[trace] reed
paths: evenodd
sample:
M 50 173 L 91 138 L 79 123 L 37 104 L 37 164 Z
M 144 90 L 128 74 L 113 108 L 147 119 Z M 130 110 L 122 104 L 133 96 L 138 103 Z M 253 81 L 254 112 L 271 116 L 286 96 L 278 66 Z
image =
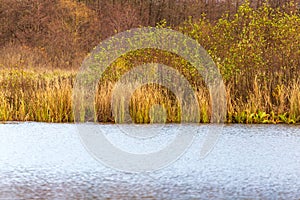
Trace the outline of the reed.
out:
M 0 88 L 0 121 L 27 121 L 50 122 L 73 122 L 73 117 L 71 107 L 72 81 L 73 83 L 74 74 L 70 72 L 57 71 L 49 72 L 44 71 L 38 72 L 34 70 L 2 69 L 0 72 L 0 80 L 1 84 Z
M 50 122 L 74 122 L 72 110 L 72 91 L 73 83 L 76 73 L 72 71 L 54 70 L 56 71 L 39 71 L 27 69 L 2 69 L 0 72 L 0 121 L 27 121 Z M 286 86 L 278 86 L 276 91 L 271 92 L 266 89 L 266 85 L 262 85 L 254 82 L 255 92 L 250 94 L 246 101 L 240 99 L 232 99 L 230 88 L 233 86 L 227 85 L 227 123 L 300 123 L 300 91 L 299 80 L 293 82 Z M 154 84 L 149 84 L 135 90 L 129 102 L 129 110 L 132 120 L 136 123 L 151 123 L 158 122 L 177 123 L 181 121 L 181 114 L 180 105 L 178 99 L 167 89 Z M 124 101 L 116 102 L 112 108 L 111 100 L 114 83 L 109 81 L 102 84 L 97 93 L 95 101 L 97 118 L 99 122 L 121 122 L 124 117 L 124 113 L 117 112 L 126 105 Z M 210 100 L 209 95 L 205 87 L 199 87 L 194 91 L 199 103 L 200 117 L 200 123 L 208 123 L 211 117 Z M 275 102 L 271 103 L 270 99 L 275 98 Z M 153 109 L 158 109 L 154 116 Z

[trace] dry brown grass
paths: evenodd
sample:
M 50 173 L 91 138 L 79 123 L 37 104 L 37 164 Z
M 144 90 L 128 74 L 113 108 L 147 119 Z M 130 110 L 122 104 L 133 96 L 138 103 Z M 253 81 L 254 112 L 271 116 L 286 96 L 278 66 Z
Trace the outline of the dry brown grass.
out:
M 36 71 L 32 70 L 2 69 L 0 72 L 0 80 L 1 84 L 0 89 L 0 121 L 32 121 L 55 122 L 71 122 L 73 119 L 71 108 L 71 101 L 73 74 L 60 71 L 44 72 L 37 73 Z
M 0 121 L 19 121 L 70 122 L 74 121 L 72 110 L 72 91 L 73 83 L 76 73 L 71 71 L 56 70 L 52 71 L 40 71 L 32 69 L 22 69 L 22 70 L 12 68 L 0 70 Z M 230 96 L 231 90 L 231 86 L 227 84 L 227 121 L 235 123 L 300 123 L 300 92 L 299 81 L 294 81 L 290 85 L 284 86 L 278 86 L 276 90 L 272 93 L 263 85 L 254 82 L 254 92 L 249 95 L 246 100 L 238 99 L 234 99 Z M 133 121 L 137 123 L 166 122 L 181 122 L 181 113 L 179 100 L 168 90 L 157 85 L 147 85 L 135 90 L 130 100 L 129 107 L 129 111 Z M 107 82 L 100 87 L 95 99 L 97 118 L 99 122 L 119 122 L 123 120 L 124 116 L 123 109 L 119 109 L 126 105 L 123 101 L 115 102 L 113 109 L 111 106 L 111 97 L 114 85 L 112 82 Z M 199 103 L 200 117 L 200 122 L 205 123 L 209 122 L 211 117 L 210 99 L 208 91 L 204 88 L 199 87 L 195 93 Z M 153 115 L 153 109 L 159 105 L 163 107 L 160 116 L 159 112 Z M 272 104 L 270 99 L 276 99 Z M 116 117 L 111 113 L 117 113 Z

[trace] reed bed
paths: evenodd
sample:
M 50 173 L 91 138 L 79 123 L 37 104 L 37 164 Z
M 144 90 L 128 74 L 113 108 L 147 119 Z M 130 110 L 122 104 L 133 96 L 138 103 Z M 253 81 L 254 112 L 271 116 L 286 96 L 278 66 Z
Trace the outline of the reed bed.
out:
M 21 70 L 17 69 L 2 69 L 0 72 L 0 121 L 27 121 L 50 122 L 74 122 L 74 117 L 72 111 L 72 89 L 76 74 L 75 72 L 71 71 L 56 70 L 52 71 L 41 71 L 26 69 Z M 276 91 L 270 93 L 264 86 L 254 82 L 255 92 L 249 95 L 246 101 L 239 99 L 234 99 L 230 96 L 230 92 L 231 85 L 226 85 L 227 93 L 227 123 L 300 123 L 300 89 L 299 80 L 293 82 L 289 85 L 278 86 Z M 154 84 L 149 84 L 135 90 L 130 99 L 129 106 L 129 111 L 133 122 L 138 123 L 154 123 L 158 122 L 177 123 L 181 121 L 181 114 L 180 105 L 178 99 L 167 89 Z M 97 118 L 98 122 L 120 122 L 125 114 L 112 110 L 125 105 L 125 102 L 117 102 L 113 108 L 111 103 L 112 93 L 115 83 L 108 81 L 102 83 L 95 97 Z M 210 98 L 206 88 L 201 86 L 195 89 L 195 95 L 198 99 L 201 123 L 208 123 L 211 117 Z M 274 105 L 269 99 L 275 99 L 277 103 Z M 161 116 L 160 111 L 153 113 L 153 109 L 161 109 Z
M 73 122 L 71 97 L 72 93 L 72 86 L 74 74 L 72 73 L 60 71 L 46 72 L 38 72 L 34 70 L 5 69 L 0 71 L 0 121 L 26 121 L 49 122 Z

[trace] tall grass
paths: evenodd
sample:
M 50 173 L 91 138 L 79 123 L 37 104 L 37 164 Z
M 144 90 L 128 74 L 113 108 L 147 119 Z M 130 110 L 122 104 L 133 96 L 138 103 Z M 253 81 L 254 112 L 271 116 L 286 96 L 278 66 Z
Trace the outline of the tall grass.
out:
M 30 70 L 8 69 L 2 69 L 0 72 L 0 121 L 16 121 L 61 122 L 69 122 L 73 121 L 73 117 L 71 107 L 72 106 L 71 101 L 72 85 L 74 74 L 66 72 L 60 71 L 47 72 Z
M 0 72 L 0 121 L 27 121 L 50 122 L 74 122 L 72 110 L 72 89 L 75 76 L 75 72 L 58 70 L 52 71 L 33 70 L 25 69 L 21 70 L 17 69 L 2 69 Z M 255 92 L 251 94 L 247 100 L 237 99 L 232 99 L 230 92 L 231 85 L 227 85 L 227 123 L 300 123 L 300 91 L 299 82 L 293 82 L 288 85 L 283 85 L 279 87 L 272 93 L 266 89 L 265 85 L 259 85 L 254 81 Z M 129 111 L 133 121 L 137 123 L 170 122 L 181 122 L 181 113 L 179 101 L 167 88 L 163 88 L 157 85 L 150 84 L 137 89 L 133 94 L 130 100 L 129 107 Z M 125 102 L 117 102 L 116 107 L 111 108 L 111 99 L 114 83 L 107 81 L 99 89 L 95 99 L 97 118 L 99 122 L 117 122 L 121 121 L 125 114 L 113 110 L 120 106 L 124 106 Z M 200 113 L 200 123 L 209 123 L 211 114 L 209 93 L 205 87 L 200 86 L 196 88 L 195 93 L 199 103 Z M 157 105 L 161 105 L 164 113 L 160 115 L 153 115 L 153 110 Z M 276 106 L 269 101 L 272 97 L 278 102 Z M 116 117 L 112 113 L 117 113 Z

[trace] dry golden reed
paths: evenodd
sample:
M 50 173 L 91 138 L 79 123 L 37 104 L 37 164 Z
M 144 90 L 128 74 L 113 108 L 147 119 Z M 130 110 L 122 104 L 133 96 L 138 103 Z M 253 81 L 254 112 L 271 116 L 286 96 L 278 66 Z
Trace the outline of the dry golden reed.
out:
M 0 121 L 27 121 L 50 122 L 74 122 L 72 110 L 72 88 L 76 73 L 71 71 L 56 70 L 52 71 L 33 70 L 25 69 L 21 70 L 17 69 L 2 69 L 0 72 Z M 227 92 L 227 122 L 232 123 L 300 123 L 300 90 L 299 81 L 296 81 L 286 86 L 278 86 L 276 90 L 271 93 L 266 87 L 255 82 L 253 83 L 254 91 L 245 100 L 239 99 L 232 99 L 230 95 L 231 84 L 226 86 Z M 167 89 L 153 84 L 149 84 L 135 90 L 130 100 L 129 107 L 131 118 L 136 123 L 154 123 L 162 120 L 166 122 L 176 123 L 181 121 L 181 114 L 180 105 L 174 94 Z M 117 115 L 113 116 L 114 111 L 111 107 L 111 96 L 114 83 L 109 81 L 102 84 L 97 93 L 95 101 L 97 118 L 99 122 L 115 122 L 122 121 L 124 114 L 116 111 Z M 205 87 L 199 87 L 194 91 L 199 103 L 200 117 L 200 123 L 209 123 L 211 114 L 209 94 Z M 163 115 L 153 115 L 153 108 L 162 109 Z M 125 102 L 118 102 L 117 106 L 123 107 Z M 276 100 L 276 105 L 269 101 L 271 98 Z
M 72 111 L 71 106 L 71 100 L 73 75 L 74 74 L 60 71 L 48 72 L 39 72 L 27 70 L 7 69 L 0 71 L 0 80 L 1 84 L 0 89 L 0 121 L 27 121 L 50 122 L 69 122 L 73 121 Z

